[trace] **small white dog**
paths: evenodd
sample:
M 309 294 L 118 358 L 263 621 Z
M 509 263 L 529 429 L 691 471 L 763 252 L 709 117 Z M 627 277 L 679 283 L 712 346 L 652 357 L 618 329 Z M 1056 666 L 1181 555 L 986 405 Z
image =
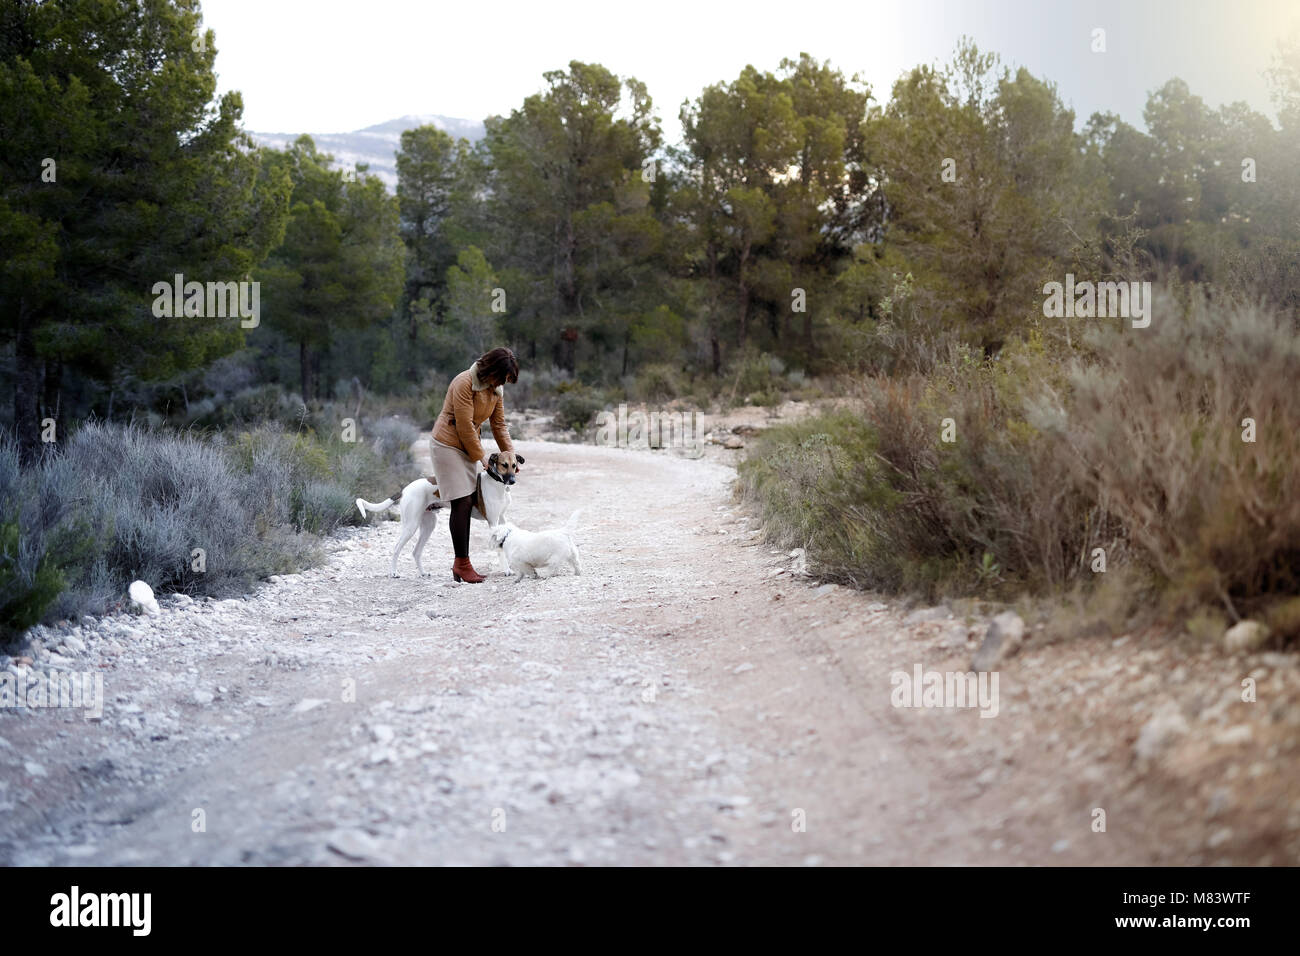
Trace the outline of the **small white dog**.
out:
M 577 576 L 582 574 L 581 561 L 577 547 L 568 528 L 531 532 L 504 522 L 493 528 L 490 534 L 492 543 L 498 547 L 504 555 L 508 571 L 517 574 L 516 584 L 528 573 L 540 578 L 539 570 L 544 570 L 549 578 L 565 565 L 571 566 Z
M 401 525 L 398 541 L 392 553 L 390 576 L 397 578 L 397 560 L 402 547 L 419 531 L 413 554 L 418 573 L 424 578 L 431 575 L 422 568 L 421 557 L 425 545 L 436 525 L 437 511 L 450 506 L 450 502 L 443 501 L 435 481 L 419 477 L 396 494 L 381 502 L 374 503 L 358 498 L 355 503 L 363 517 L 400 504 Z M 479 473 L 471 516 L 494 527 L 501 523 L 511 504 L 510 486 L 515 483 L 518 467 L 525 459 L 511 453 L 493 453 L 489 458 L 489 469 Z M 493 480 L 483 481 L 484 475 Z

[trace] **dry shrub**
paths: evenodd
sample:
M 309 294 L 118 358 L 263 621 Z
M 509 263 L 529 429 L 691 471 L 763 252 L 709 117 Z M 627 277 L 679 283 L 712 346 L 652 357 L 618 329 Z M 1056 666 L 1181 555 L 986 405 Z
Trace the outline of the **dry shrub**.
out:
M 1211 305 L 1199 296 L 1182 308 L 1167 297 L 1157 296 L 1152 323 L 1147 329 L 1099 329 L 1093 337 L 1094 364 L 1074 368 L 1069 407 L 1060 428 L 1075 475 L 1096 502 L 1102 502 L 1121 520 L 1141 559 L 1159 574 L 1172 605 L 1183 607 L 1212 600 L 1236 619 L 1270 602 L 1270 596 L 1295 594 L 1300 586 L 1300 492 L 1295 475 L 1300 453 L 1300 345 L 1291 321 L 1260 306 Z M 1247 417 L 1255 421 L 1255 442 L 1242 440 Z
M 859 384 L 851 413 L 837 413 L 769 431 L 742 469 L 741 493 L 763 504 L 773 541 L 805 547 L 822 575 L 884 590 L 918 592 L 928 597 L 971 593 L 1006 597 L 1023 590 L 1059 590 L 1088 572 L 1090 547 L 1116 543 L 1116 525 L 1072 483 L 1069 463 L 1058 451 L 1058 442 L 1027 423 L 1023 409 L 1025 394 L 1038 376 L 1042 355 L 1029 348 L 996 362 L 975 359 L 968 351 L 930 376 L 871 379 Z M 943 420 L 952 419 L 956 441 L 942 441 Z

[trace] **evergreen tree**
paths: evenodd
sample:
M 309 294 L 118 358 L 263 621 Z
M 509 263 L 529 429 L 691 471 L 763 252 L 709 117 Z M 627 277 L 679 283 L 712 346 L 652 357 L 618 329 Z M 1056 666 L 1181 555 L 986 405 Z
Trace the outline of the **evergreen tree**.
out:
M 0 320 L 0 337 L 14 345 L 17 368 L 13 406 L 14 426 L 25 455 L 33 454 L 39 443 L 42 418 L 61 408 L 61 381 L 99 382 L 109 390 L 123 376 L 162 380 L 240 347 L 244 337 L 239 318 L 155 318 L 153 286 L 182 273 L 187 281 L 241 281 L 283 233 L 289 183 L 281 173 L 260 167 L 255 151 L 238 129 L 243 104 L 237 92 L 215 101 L 214 35 L 202 29 L 197 1 L 108 3 L 101 0 L 54 0 L 44 3 L 6 1 L 0 5 Z
M 273 251 L 258 275 L 264 282 L 263 305 L 269 324 L 298 346 L 300 382 L 304 402 L 320 397 L 322 390 L 316 382 L 322 353 L 328 350 L 335 330 L 366 328 L 389 317 L 401 294 L 404 252 L 400 237 L 397 199 L 387 193 L 382 181 L 360 169 L 348 173 L 333 167 L 331 156 L 319 152 L 309 136 L 302 136 L 285 152 L 267 151 L 265 161 L 271 171 L 285 170 L 293 186 L 289 219 L 283 243 Z

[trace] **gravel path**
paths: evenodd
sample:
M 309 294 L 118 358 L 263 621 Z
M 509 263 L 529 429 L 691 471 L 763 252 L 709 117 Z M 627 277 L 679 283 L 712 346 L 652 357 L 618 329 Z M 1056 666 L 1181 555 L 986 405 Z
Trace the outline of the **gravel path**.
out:
M 892 708 L 889 673 L 915 665 L 964 669 L 985 625 L 937 613 L 919 614 L 798 575 L 798 559 L 771 551 L 729 497 L 732 469 L 718 462 L 590 446 L 521 442 L 528 463 L 515 490 L 511 519 L 529 530 L 561 525 L 575 509 L 586 574 L 522 582 L 494 572 L 483 524 L 474 522 L 472 554 L 489 581 L 477 586 L 452 584 L 445 516 L 424 555 L 433 577 L 421 580 L 405 554 L 396 580 L 385 577 L 397 521 L 343 532 L 324 567 L 274 580 L 244 600 L 188 603 L 166 598 L 159 618 L 119 615 L 62 632 L 45 629 L 34 666 L 103 672 L 106 707 L 101 721 L 67 710 L 0 710 L 0 864 L 722 864 L 1211 862 L 1250 852 L 1259 833 L 1216 838 L 1222 827 L 1195 808 L 1196 826 L 1154 811 L 1165 784 L 1131 770 L 1131 737 L 1115 739 L 1004 673 L 999 719 L 982 720 L 974 710 Z M 1273 850 L 1294 860 L 1295 831 L 1268 832 Z M 1111 808 L 1109 833 L 1092 832 L 1093 807 Z M 1033 689 L 1053 686 L 1053 673 L 1037 673 Z M 373 500 L 386 489 L 358 489 Z

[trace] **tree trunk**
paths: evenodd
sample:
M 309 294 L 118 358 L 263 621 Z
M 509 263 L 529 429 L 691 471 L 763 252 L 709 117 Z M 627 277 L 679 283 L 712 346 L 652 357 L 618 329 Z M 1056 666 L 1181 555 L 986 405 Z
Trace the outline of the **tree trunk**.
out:
M 44 370 L 42 416 L 53 418 L 56 423 L 56 435 L 60 436 L 64 434 L 64 417 L 62 413 L 61 391 L 62 363 L 56 360 L 43 362 Z
M 740 295 L 738 342 L 743 350 L 747 340 L 747 331 L 750 300 L 750 291 L 746 281 L 745 270 L 752 246 L 751 241 L 747 240 L 741 255 L 737 273 Z
M 740 299 L 738 345 L 743 349 L 747 340 L 747 330 L 750 299 L 750 291 L 742 278 L 740 282 Z
M 312 382 L 312 363 L 308 345 L 305 339 L 300 341 L 300 370 L 302 397 L 304 403 L 309 402 L 311 398 Z
M 21 321 L 18 329 L 16 345 L 16 374 L 13 406 L 14 412 L 14 424 L 19 446 L 20 461 L 29 464 L 36 460 L 40 451 L 40 419 L 38 401 L 39 368 L 32 323 Z
M 718 334 L 716 328 L 711 330 L 710 336 L 711 340 L 712 366 L 712 371 L 715 376 L 719 376 L 721 371 L 720 344 Z
M 576 248 L 577 242 L 572 217 L 568 217 L 566 224 L 563 265 L 563 284 L 562 289 L 564 313 L 567 317 L 578 312 L 578 291 L 576 285 Z
M 576 344 L 579 334 L 576 328 L 566 328 L 562 330 L 557 352 L 557 363 L 559 367 L 572 375 L 576 369 Z

